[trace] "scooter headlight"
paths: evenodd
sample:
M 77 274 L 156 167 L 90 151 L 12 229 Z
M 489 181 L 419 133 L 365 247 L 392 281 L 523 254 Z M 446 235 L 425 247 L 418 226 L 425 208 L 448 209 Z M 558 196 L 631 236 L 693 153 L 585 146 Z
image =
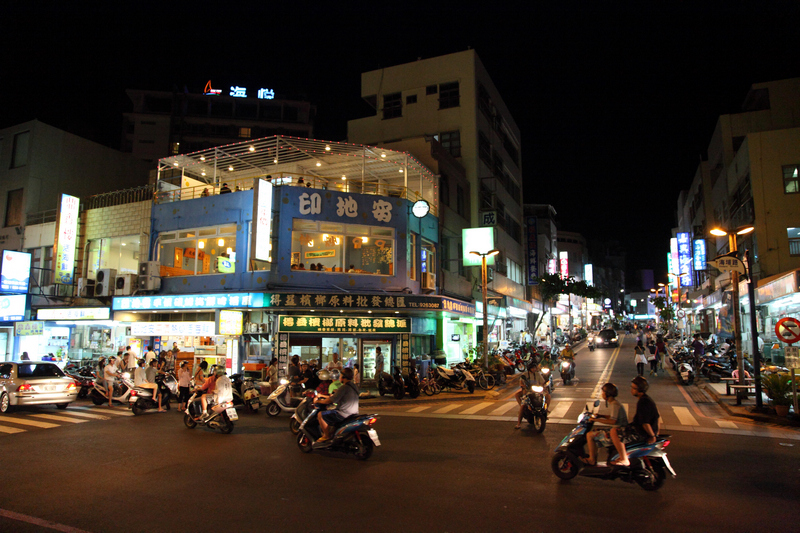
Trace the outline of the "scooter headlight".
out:
M 544 389 L 543 388 L 542 386 L 535 385 L 531 387 L 531 390 L 536 393 L 542 393 Z
M 129 379 L 130 377 L 130 373 L 128 372 L 126 372 L 122 374 L 122 377 L 126 379 Z
M 289 381 L 285 379 L 281 379 L 279 383 L 281 384 L 279 385 L 285 385 L 289 383 Z
M 542 374 L 545 375 L 549 374 L 550 370 L 549 368 L 543 368 L 541 371 Z
M 568 370 L 570 366 L 570 363 L 568 362 L 562 362 L 562 364 L 561 365 L 563 370 Z

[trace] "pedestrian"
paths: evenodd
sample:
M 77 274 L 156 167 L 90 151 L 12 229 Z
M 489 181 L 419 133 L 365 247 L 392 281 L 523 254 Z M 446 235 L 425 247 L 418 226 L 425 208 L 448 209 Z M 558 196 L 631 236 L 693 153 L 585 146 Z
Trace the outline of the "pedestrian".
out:
M 384 357 L 382 354 L 382 350 L 380 346 L 375 348 L 375 370 L 374 379 L 379 380 L 383 372 L 384 366 Z
M 651 338 L 649 338 L 647 348 L 646 358 L 650 366 L 650 376 L 655 375 L 656 371 L 657 360 L 656 355 L 656 346 L 655 341 Z
M 359 369 L 359 365 L 356 363 L 354 363 L 352 369 L 353 367 L 354 375 L 353 381 L 356 385 L 356 386 L 360 387 L 361 379 L 361 375 Z
M 171 350 L 161 353 L 164 357 L 166 362 L 165 367 L 165 371 L 169 372 L 175 370 L 176 357 L 176 353 Z
M 635 361 L 637 369 L 638 376 L 643 376 L 644 368 L 645 364 L 647 363 L 647 359 L 645 355 L 645 348 L 643 344 L 642 340 L 638 340 L 635 349 Z
M 156 358 L 156 353 L 153 351 L 152 346 L 147 346 L 147 351 L 145 355 L 145 366 L 149 368 L 150 361 Z
M 190 392 L 191 372 L 188 366 L 188 361 L 181 361 L 178 373 L 179 397 L 179 411 L 183 411 L 186 409 L 188 401 L 190 397 Z
M 117 370 L 116 363 L 116 359 L 112 356 L 109 360 L 108 364 L 105 365 L 103 372 L 106 383 L 108 397 L 109 403 L 109 407 L 113 407 L 113 400 L 112 402 L 115 381 Z
M 204 385 L 206 377 L 205 373 L 208 367 L 208 363 L 204 359 L 198 366 L 197 370 L 194 374 L 193 378 L 195 387 L 199 387 Z
M 27 351 L 24 351 L 21 356 L 21 360 L 28 361 L 26 360 L 31 360 Z
M 278 375 L 278 361 L 276 357 L 272 357 L 270 361 L 269 365 L 266 369 L 266 374 L 265 378 L 269 383 L 270 389 L 270 393 L 277 389 L 279 384 Z
M 659 368 L 663 371 L 663 363 L 666 357 L 667 353 L 666 345 L 664 341 L 663 335 L 659 334 L 656 340 L 656 374 Z

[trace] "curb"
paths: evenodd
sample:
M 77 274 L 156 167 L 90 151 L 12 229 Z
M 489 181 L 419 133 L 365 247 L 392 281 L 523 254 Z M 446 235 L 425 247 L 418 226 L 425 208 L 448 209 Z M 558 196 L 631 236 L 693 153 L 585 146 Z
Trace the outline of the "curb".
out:
M 748 412 L 746 407 L 739 408 L 745 412 L 739 412 L 733 408 L 719 396 L 713 388 L 707 387 L 704 383 L 697 386 L 705 392 L 720 405 L 727 414 L 731 416 L 750 419 L 758 422 L 767 423 L 771 423 L 783 426 L 794 427 L 800 427 L 800 423 L 792 420 L 780 418 L 780 417 Z

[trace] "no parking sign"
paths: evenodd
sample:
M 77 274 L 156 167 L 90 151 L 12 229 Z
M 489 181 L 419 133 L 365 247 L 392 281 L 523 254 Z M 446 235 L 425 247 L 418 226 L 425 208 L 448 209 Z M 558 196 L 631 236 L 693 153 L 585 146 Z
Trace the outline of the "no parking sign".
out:
M 800 341 L 800 321 L 791 317 L 784 317 L 777 322 L 775 326 L 775 332 L 779 340 L 784 342 L 790 344 Z

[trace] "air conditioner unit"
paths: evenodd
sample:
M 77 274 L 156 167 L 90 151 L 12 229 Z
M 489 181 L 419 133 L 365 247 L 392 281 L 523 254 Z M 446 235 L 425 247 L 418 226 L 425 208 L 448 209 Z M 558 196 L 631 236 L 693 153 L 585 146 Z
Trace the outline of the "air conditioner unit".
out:
M 126 273 L 116 277 L 116 282 L 115 295 L 131 295 L 138 287 L 138 275 Z
M 79 297 L 84 298 L 92 298 L 94 295 L 94 290 L 95 280 L 87 278 L 78 278 L 78 293 Z
M 99 297 L 113 296 L 117 271 L 114 269 L 99 269 L 96 274 L 94 290 L 94 296 Z
M 139 265 L 139 276 L 160 276 L 160 266 L 159 262 L 153 261 L 147 262 L 141 262 Z
M 435 274 L 433 274 L 426 272 L 422 272 L 421 284 L 421 288 L 424 289 L 435 290 L 436 278 Z
M 138 276 L 138 287 L 140 291 L 155 291 L 160 290 L 161 286 L 161 278 L 157 276 Z

